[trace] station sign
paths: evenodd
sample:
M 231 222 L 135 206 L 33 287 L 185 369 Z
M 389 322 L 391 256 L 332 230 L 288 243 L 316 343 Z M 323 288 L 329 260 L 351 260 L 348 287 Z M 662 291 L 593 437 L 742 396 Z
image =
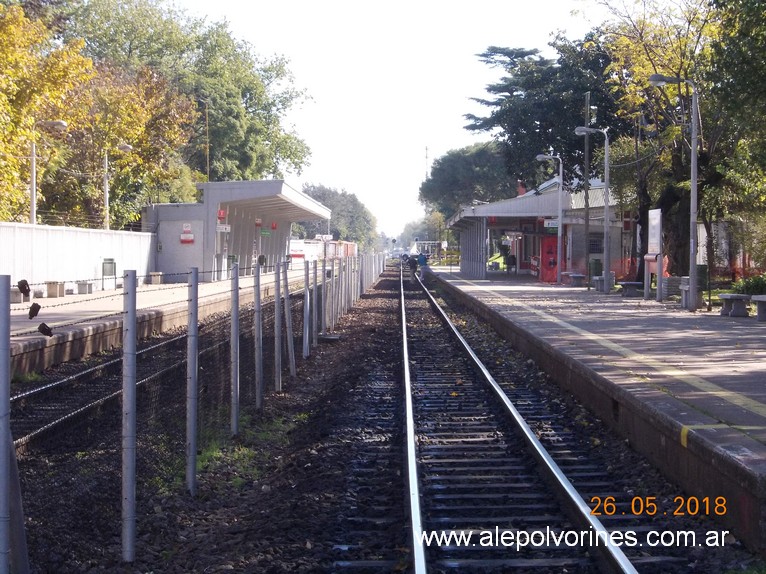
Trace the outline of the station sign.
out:
M 544 222 L 544 227 L 547 228 L 557 228 L 558 226 L 558 218 L 554 219 L 545 219 Z
M 217 224 L 216 227 L 216 231 L 219 232 L 223 232 L 227 233 L 231 231 L 231 225 L 227 224 Z

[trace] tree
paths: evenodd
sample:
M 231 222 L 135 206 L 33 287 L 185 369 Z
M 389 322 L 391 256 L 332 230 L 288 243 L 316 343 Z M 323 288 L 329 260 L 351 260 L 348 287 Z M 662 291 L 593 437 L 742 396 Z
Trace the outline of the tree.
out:
M 344 191 L 340 191 L 320 185 L 305 184 L 302 191 L 331 210 L 331 218 L 329 222 L 321 221 L 314 221 L 300 222 L 296 230 L 305 238 L 313 238 L 317 235 L 325 235 L 330 234 L 337 240 L 352 241 L 358 243 L 360 252 L 372 250 L 377 246 L 376 222 L 373 216 L 355 195 Z
M 596 108 L 595 125 L 606 125 L 606 118 L 612 119 L 609 125 L 618 135 L 631 127 L 622 121 L 614 122 L 616 107 L 604 80 L 604 73 L 609 60 L 596 31 L 580 42 L 572 43 L 559 37 L 552 45 L 560 54 L 558 61 L 543 58 L 537 50 L 491 47 L 479 57 L 488 65 L 500 68 L 506 75 L 498 83 L 488 86 L 487 90 L 495 99 L 475 99 L 490 109 L 489 116 L 465 115 L 469 122 L 467 129 L 496 133 L 495 138 L 505 146 L 507 170 L 513 180 L 535 180 L 541 172 L 535 156 L 540 153 L 554 153 L 562 156 L 565 170 L 565 180 L 579 179 L 582 162 L 582 138 L 574 134 L 574 128 L 582 124 L 584 95 L 590 91 L 593 104 Z
M 459 210 L 460 206 L 469 204 L 473 201 L 489 202 L 515 196 L 517 187 L 516 179 L 510 177 L 507 170 L 506 155 L 502 144 L 495 142 L 487 142 L 452 151 L 435 160 L 430 174 L 420 187 L 419 198 L 420 202 L 439 212 L 446 219 Z
M 42 22 L 29 21 L 19 6 L 0 7 L 0 81 L 0 221 L 27 221 L 29 212 L 29 197 L 27 190 L 30 174 L 30 142 L 37 141 L 38 177 L 44 178 L 47 167 L 56 165 L 57 151 L 62 142 L 45 134 L 41 122 L 48 120 L 62 120 L 72 123 L 76 122 L 78 111 L 71 103 L 70 98 L 73 91 L 91 76 L 91 61 L 81 55 L 82 42 L 77 40 L 62 44 L 53 42 L 51 35 Z
M 713 4 L 719 9 L 715 14 L 717 28 L 720 35 L 712 44 L 713 53 L 710 80 L 715 83 L 715 89 L 721 92 L 721 100 L 725 102 L 729 110 L 742 119 L 749 120 L 763 117 L 762 111 L 766 105 L 766 63 L 761 56 L 760 47 L 766 43 L 766 22 L 762 0 L 714 0 Z
M 83 118 L 69 129 L 66 168 L 59 171 L 56 178 L 44 184 L 45 198 L 43 215 L 51 223 L 100 227 L 103 222 L 104 204 L 103 185 L 104 155 L 108 153 L 110 173 L 110 227 L 121 228 L 137 220 L 141 207 L 149 202 L 177 200 L 192 201 L 196 198 L 196 188 L 187 173 L 185 179 L 183 164 L 176 150 L 188 141 L 195 115 L 193 103 L 172 89 L 165 80 L 146 68 L 131 71 L 101 63 L 98 74 L 76 94 L 78 108 L 85 111 Z M 133 148 L 129 153 L 119 151 L 127 143 Z
M 711 7 L 706 0 L 685 0 L 672 7 L 658 1 L 644 2 L 643 12 L 636 14 L 614 12 L 618 20 L 610 29 L 608 48 L 615 64 L 609 69 L 611 83 L 624 115 L 633 118 L 635 123 L 645 122 L 651 130 L 657 131 L 657 158 L 662 168 L 660 174 L 664 181 L 659 194 L 653 198 L 654 204 L 662 210 L 665 242 L 670 261 L 670 271 L 677 274 L 685 273 L 689 268 L 690 162 L 692 153 L 689 126 L 691 121 L 699 122 L 698 206 L 699 216 L 712 238 L 713 223 L 735 207 L 737 194 L 726 183 L 724 166 L 735 153 L 739 138 L 737 126 L 725 112 L 725 108 L 706 79 L 710 68 L 711 46 L 718 32 Z M 684 81 L 657 89 L 648 85 L 648 78 L 653 72 L 680 78 Z M 692 88 L 685 80 L 693 82 L 698 95 L 701 115 L 692 119 Z M 712 241 L 708 246 L 708 261 L 714 261 Z

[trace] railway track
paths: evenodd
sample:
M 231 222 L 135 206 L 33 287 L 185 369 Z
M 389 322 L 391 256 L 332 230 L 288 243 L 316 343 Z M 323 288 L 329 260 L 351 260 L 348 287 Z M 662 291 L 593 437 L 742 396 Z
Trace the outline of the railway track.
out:
M 455 307 L 447 312 L 461 329 L 445 328 L 445 317 L 436 314 L 426 292 L 406 284 L 400 295 L 393 280 L 391 289 L 374 297 L 401 297 L 407 340 L 370 374 L 368 384 L 354 390 L 353 404 L 364 413 L 363 424 L 357 420 L 339 421 L 339 432 L 349 433 L 342 443 L 355 443 L 346 465 L 346 483 L 333 540 L 331 570 L 341 572 L 507 572 L 687 572 L 691 560 L 689 548 L 625 547 L 626 557 L 604 555 L 606 545 L 598 542 L 598 532 L 625 537 L 629 531 L 639 538 L 663 526 L 662 518 L 635 512 L 635 500 L 649 502 L 648 493 L 635 490 L 640 478 L 614 475 L 611 467 L 620 465 L 614 459 L 594 456 L 587 430 L 583 434 L 558 400 L 542 391 L 535 383 L 518 377 L 519 360 L 509 361 L 496 355 L 502 344 L 490 345 L 477 334 L 472 357 L 454 344 L 459 335 L 472 344 L 474 336 L 467 327 L 473 319 Z M 91 381 L 45 386 L 30 394 L 16 396 L 11 421 L 15 437 L 46 435 L 51 427 L 50 420 L 72 417 L 57 415 L 22 434 L 17 431 L 32 411 L 55 410 L 45 406 L 68 394 L 94 391 L 68 412 L 81 413 L 119 390 L 103 386 L 114 366 L 101 365 L 90 372 Z M 180 365 L 186 341 L 166 345 L 167 361 L 147 360 L 143 380 Z M 405 396 L 401 372 L 403 362 L 409 375 L 414 425 L 409 433 L 404 430 Z M 571 486 L 556 486 L 557 480 L 540 467 L 540 459 L 562 471 Z M 402 447 L 408 435 L 417 448 L 410 457 L 418 466 L 408 473 Z M 527 427 L 527 439 L 502 404 L 511 403 Z M 548 453 L 532 454 L 524 443 L 538 441 Z M 579 492 L 580 501 L 573 506 L 563 501 L 568 490 Z M 418 486 L 419 494 L 404 494 L 409 475 Z M 601 511 L 602 527 L 589 515 L 595 510 Z M 407 501 L 418 501 L 413 510 L 407 510 Z M 420 518 L 408 527 L 410 517 Z M 699 525 L 700 532 L 710 525 Z
M 424 571 L 492 571 L 517 570 L 597 572 L 600 565 L 613 571 L 636 571 L 618 547 L 604 543 L 609 534 L 578 495 L 524 419 L 444 314 L 434 310 L 436 303 L 426 292 L 407 291 L 403 312 L 410 362 L 418 481 L 422 535 L 414 531 L 415 555 L 422 544 Z M 525 417 L 545 417 L 545 413 L 534 413 L 527 395 Z M 581 464 L 570 471 L 592 475 L 593 469 Z
M 411 510 L 407 532 L 411 555 L 407 565 L 413 572 L 687 572 L 694 548 L 645 544 L 647 533 L 668 527 L 662 517 L 636 510 L 636 501 L 652 503 L 653 496 L 636 496 L 637 475 L 627 478 L 613 471 L 621 462 L 594 454 L 592 446 L 597 439 L 577 430 L 577 421 L 561 409 L 561 402 L 518 376 L 518 361 L 488 361 L 489 370 L 443 311 L 434 311 L 438 304 L 427 292 L 404 285 L 402 320 L 406 333 L 402 353 L 411 400 L 412 429 L 409 433 L 413 448 L 410 460 L 413 468 L 384 473 L 381 467 L 366 476 L 365 489 L 375 493 L 381 482 L 402 474 L 409 475 Z M 375 555 L 355 555 L 351 545 L 339 545 L 345 558 L 334 563 L 337 569 L 358 572 L 382 572 L 401 567 L 401 528 L 392 534 L 391 523 L 379 515 L 366 522 L 368 532 L 375 530 Z M 700 540 L 709 524 L 691 526 Z M 378 404 L 372 416 L 376 420 L 383 405 Z M 465 316 L 452 311 L 462 323 Z M 396 392 L 389 387 L 384 396 Z

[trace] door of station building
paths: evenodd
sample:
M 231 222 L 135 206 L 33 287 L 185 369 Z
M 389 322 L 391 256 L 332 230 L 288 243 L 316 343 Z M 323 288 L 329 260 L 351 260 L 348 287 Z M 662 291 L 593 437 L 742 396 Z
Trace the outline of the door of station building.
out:
M 540 250 L 540 272 L 539 277 L 540 281 L 550 283 L 555 283 L 557 278 L 557 271 L 559 262 L 557 260 L 557 235 L 546 236 L 541 237 Z

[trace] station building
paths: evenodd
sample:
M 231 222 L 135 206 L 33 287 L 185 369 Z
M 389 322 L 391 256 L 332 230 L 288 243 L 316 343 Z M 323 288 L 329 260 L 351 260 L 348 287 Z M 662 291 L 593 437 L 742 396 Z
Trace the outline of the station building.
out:
M 486 262 L 501 244 L 507 245 L 511 256 L 509 272 L 534 275 L 542 282 L 556 283 L 558 266 L 562 265 L 561 271 L 591 276 L 602 275 L 604 255 L 604 185 L 602 180 L 591 180 L 588 191 L 588 212 L 589 226 L 587 239 L 585 228 L 586 215 L 584 191 L 573 193 L 560 187 L 559 180 L 555 178 L 528 192 L 521 186 L 517 197 L 491 203 L 464 206 L 448 220 L 447 227 L 459 233 L 460 251 L 460 273 L 471 279 L 485 279 L 490 271 Z M 611 270 L 618 277 L 629 273 L 633 243 L 636 236 L 632 214 L 620 207 L 614 194 L 610 194 L 609 208 L 610 216 L 609 230 Z M 562 262 L 557 261 L 558 246 L 559 200 L 563 214 L 562 243 Z M 586 262 L 586 240 L 590 249 Z
M 197 184 L 202 196 L 196 204 L 158 204 L 147 206 L 142 210 L 143 231 L 153 232 L 157 239 L 152 268 L 164 274 L 164 282 L 173 282 L 172 277 L 177 276 L 185 282 L 185 274 L 190 267 L 198 267 L 201 280 L 207 281 L 225 279 L 233 262 L 240 264 L 240 274 L 250 274 L 257 263 L 270 267 L 287 255 L 292 221 L 330 220 L 330 210 L 309 196 L 292 188 L 282 180 L 215 182 Z

